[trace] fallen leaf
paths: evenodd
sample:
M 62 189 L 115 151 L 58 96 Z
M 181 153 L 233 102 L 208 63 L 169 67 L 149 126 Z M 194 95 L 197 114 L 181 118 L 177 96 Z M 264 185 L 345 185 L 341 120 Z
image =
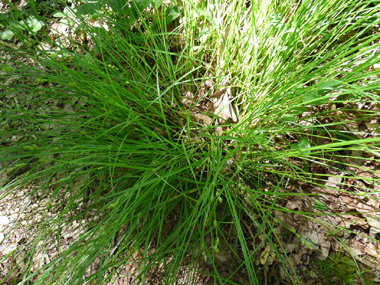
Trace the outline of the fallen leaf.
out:
M 267 264 L 267 265 L 271 265 L 273 264 L 275 255 L 272 248 L 268 245 L 267 245 L 263 252 L 260 255 L 260 262 L 262 265 Z
M 191 108 L 195 100 L 195 98 L 194 94 L 189 91 L 187 91 L 184 95 L 183 99 L 182 100 L 183 105 L 187 108 Z
M 233 108 L 231 101 L 232 96 L 231 87 L 228 87 L 228 88 L 220 90 L 213 94 L 211 97 L 213 101 L 208 110 L 208 113 L 212 113 L 222 118 L 221 123 L 222 123 L 230 119 L 234 122 L 237 122 L 237 117 L 233 109 Z

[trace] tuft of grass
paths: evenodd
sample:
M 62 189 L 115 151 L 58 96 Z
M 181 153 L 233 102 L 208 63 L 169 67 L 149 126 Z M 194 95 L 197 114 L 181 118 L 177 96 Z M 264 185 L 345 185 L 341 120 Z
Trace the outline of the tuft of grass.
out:
M 269 246 L 293 283 L 301 283 L 286 254 L 285 239 L 277 229 L 288 227 L 276 217 L 276 212 L 298 213 L 306 220 L 335 213 L 316 213 L 326 211 L 322 202 L 312 204 L 308 211 L 287 209 L 285 201 L 319 194 L 289 187 L 298 183 L 323 188 L 327 170 L 342 172 L 344 179 L 359 179 L 358 170 L 365 170 L 373 174 L 356 193 L 374 200 L 378 193 L 366 185 L 379 185 L 378 170 L 364 168 L 364 162 L 375 164 L 379 157 L 379 131 L 363 131 L 355 127 L 379 117 L 379 70 L 373 67 L 379 62 L 379 5 L 363 1 L 264 1 L 189 1 L 171 2 L 181 12 L 174 28 L 166 25 L 165 8 L 145 10 L 131 27 L 129 18 L 104 9 L 97 19 L 108 26 L 97 27 L 78 16 L 79 26 L 66 42 L 54 42 L 49 38 L 20 35 L 25 48 L 16 50 L 3 45 L 2 49 L 16 58 L 30 58 L 34 64 L 3 62 L 15 69 L 3 71 L 0 163 L 4 163 L 7 179 L 3 184 L 1 198 L 22 187 L 30 187 L 29 198 L 48 197 L 46 209 L 56 214 L 41 221 L 36 235 L 26 243 L 32 261 L 40 242 L 52 235 L 59 235 L 62 226 L 75 221 L 81 221 L 81 234 L 55 259 L 36 272 L 25 271 L 23 282 L 30 280 L 38 284 L 60 284 L 107 283 L 137 253 L 141 265 L 136 277 L 143 284 L 152 270 L 161 264 L 164 269 L 163 283 L 173 284 L 184 260 L 190 255 L 190 273 L 208 263 L 215 282 L 236 284 L 236 276 L 245 272 L 250 284 L 262 284 L 266 279 L 257 262 L 265 247 Z M 211 80 L 215 91 L 231 87 L 231 105 L 239 120 L 216 125 L 219 114 L 208 114 L 213 124 L 202 124 L 194 118 L 195 109 L 182 103 L 186 92 L 196 94 L 207 80 Z M 228 256 L 233 262 L 227 276 L 218 269 L 218 260 Z M 209 92 L 194 100 L 199 104 L 209 102 L 213 93 Z M 101 260 L 97 273 L 88 274 L 86 270 L 97 260 Z M 80 32 L 87 35 L 87 42 L 74 37 Z M 42 49 L 40 42 L 50 43 L 50 48 Z M 195 272 L 187 282 L 193 283 Z
M 316 264 L 325 284 L 333 282 L 340 281 L 344 282 L 344 284 L 354 284 L 359 280 L 365 284 L 376 284 L 373 282 L 374 278 L 373 274 L 369 269 L 365 270 L 361 270 L 356 262 L 351 258 L 339 252 L 333 254 L 327 259 L 316 262 Z

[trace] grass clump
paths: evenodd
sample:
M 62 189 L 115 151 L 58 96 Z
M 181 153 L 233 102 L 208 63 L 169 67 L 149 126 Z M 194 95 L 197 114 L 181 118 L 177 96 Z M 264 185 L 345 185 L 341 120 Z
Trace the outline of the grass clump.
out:
M 142 284 L 160 264 L 163 268 L 163 283 L 173 284 L 177 279 L 177 273 L 185 260 L 189 260 L 188 284 L 195 280 L 195 271 L 207 264 L 209 271 L 201 269 L 220 283 L 236 284 L 239 276 L 254 285 L 274 281 L 265 273 L 271 253 L 292 283 L 301 283 L 289 258 L 286 244 L 290 237 L 305 239 L 278 215 L 297 214 L 302 221 L 319 221 L 319 217 L 334 216 L 334 208 L 321 198 L 317 189 L 324 189 L 328 176 L 341 176 L 342 180 L 335 185 L 336 190 L 376 200 L 379 181 L 378 161 L 380 139 L 373 119 L 378 118 L 379 98 L 378 62 L 379 36 L 379 5 L 363 1 L 254 1 L 188 1 L 137 9 L 130 16 L 100 6 L 96 19 L 101 25 L 92 25 L 86 14 L 76 19 L 79 23 L 65 41 L 20 34 L 25 48 L 16 50 L 3 46 L 2 51 L 13 55 L 2 63 L 13 68 L 3 71 L 0 163 L 6 165 L 6 180 L 2 189 L 3 198 L 21 187 L 30 187 L 29 197 L 47 197 L 46 209 L 56 214 L 41 221 L 35 238 L 27 243 L 32 262 L 38 243 L 52 234 L 58 235 L 64 225 L 80 220 L 80 235 L 55 259 L 36 272 L 25 271 L 24 282 L 31 280 L 39 284 L 58 284 L 107 283 L 133 256 L 140 260 L 140 269 L 135 277 Z M 289 201 L 300 199 L 306 208 L 289 208 Z M 364 183 L 351 187 L 350 181 L 360 180 L 362 171 L 368 173 Z M 21 62 L 13 64 L 13 58 L 32 58 L 32 65 Z M 100 264 L 96 272 L 88 273 L 88 269 L 96 260 Z M 228 270 L 217 269 L 226 259 L 230 265 Z
M 316 263 L 323 279 L 324 284 L 343 281 L 345 285 L 346 284 L 354 284 L 360 280 L 364 281 L 364 284 L 374 284 L 374 274 L 369 270 L 364 270 L 358 269 L 358 264 L 349 257 L 338 252 L 330 256 L 329 259 L 319 261 Z

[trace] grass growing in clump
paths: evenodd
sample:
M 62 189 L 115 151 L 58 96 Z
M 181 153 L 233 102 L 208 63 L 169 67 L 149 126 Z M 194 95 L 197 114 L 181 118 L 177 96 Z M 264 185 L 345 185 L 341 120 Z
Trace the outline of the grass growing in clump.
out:
M 375 284 L 374 280 L 375 278 L 374 274 L 369 270 L 362 270 L 358 268 L 358 264 L 349 257 L 339 252 L 331 255 L 327 260 L 321 260 L 317 262 L 318 269 L 321 271 L 323 280 L 325 284 L 338 281 L 343 281 L 348 284 L 352 284 L 360 279 L 366 284 Z
M 305 220 L 316 215 L 324 216 L 333 214 L 313 190 L 307 191 L 302 189 L 324 186 L 327 177 L 339 174 L 345 179 L 338 185 L 342 191 L 350 179 L 357 180 L 359 169 L 371 173 L 365 184 L 356 188 L 356 195 L 368 195 L 368 199 L 376 198 L 370 185 L 379 185 L 377 165 L 367 170 L 365 164 L 375 164 L 380 155 L 378 130 L 362 130 L 359 126 L 378 118 L 379 84 L 377 68 L 379 43 L 379 5 L 360 1 L 257 1 L 194 1 L 172 2 L 170 14 L 164 8 L 143 10 L 141 15 L 130 17 L 103 10 L 99 18 L 107 27 L 95 27 L 81 19 L 80 31 L 91 37 L 86 44 L 71 38 L 69 47 L 54 52 L 36 47 L 32 50 L 7 50 L 12 54 L 32 58 L 42 66 L 33 68 L 20 64 L 2 74 L 7 85 L 3 85 L 0 162 L 7 164 L 7 180 L 4 184 L 3 195 L 11 193 L 16 186 L 35 185 L 30 191 L 30 196 L 41 195 L 52 201 L 46 208 L 58 214 L 41 222 L 38 236 L 27 244 L 31 251 L 52 232 L 58 235 L 62 225 L 74 221 L 85 221 L 81 233 L 61 255 L 38 272 L 25 272 L 24 280 L 35 278 L 37 283 L 78 284 L 91 281 L 105 284 L 136 253 L 141 262 L 138 282 L 143 283 L 154 268 L 164 263 L 164 283 L 172 284 L 183 261 L 191 254 L 190 272 L 208 264 L 215 282 L 235 284 L 237 275 L 245 276 L 253 285 L 268 281 L 262 271 L 266 261 L 259 262 L 265 248 L 270 248 L 293 283 L 301 282 L 287 257 L 285 237 L 278 230 L 289 228 L 291 235 L 298 235 L 276 213 L 297 213 Z M 230 88 L 231 94 L 227 101 L 238 120 L 228 119 L 217 112 L 199 109 L 199 105 L 209 106 L 213 93 Z M 288 200 L 306 198 L 311 195 L 315 204 L 299 211 L 285 207 Z M 97 259 L 101 259 L 98 272 L 85 276 L 86 269 Z M 231 265 L 228 272 L 219 270 L 217 263 L 225 258 Z M 208 79 L 214 85 L 199 97 L 201 87 Z M 193 95 L 193 104 L 183 104 L 186 91 Z M 168 14 L 177 16 L 172 26 L 167 25 Z M 200 114 L 210 118 L 211 124 L 198 119 Z M 32 41 L 49 42 L 53 45 L 50 39 L 36 38 Z M 189 274 L 188 284 L 196 275 Z

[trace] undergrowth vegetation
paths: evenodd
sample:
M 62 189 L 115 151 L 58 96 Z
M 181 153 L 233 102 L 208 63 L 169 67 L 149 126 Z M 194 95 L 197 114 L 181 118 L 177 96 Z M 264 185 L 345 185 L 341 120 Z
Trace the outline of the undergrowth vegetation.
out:
M 141 262 L 135 277 L 141 285 L 147 282 L 150 272 L 159 266 L 163 269 L 163 283 L 174 284 L 179 269 L 187 259 L 190 284 L 205 263 L 212 269 L 207 272 L 217 283 L 236 284 L 239 276 L 254 284 L 273 281 L 264 268 L 268 258 L 263 252 L 272 252 L 278 261 L 272 266 L 282 271 L 294 283 L 301 283 L 288 257 L 287 242 L 292 235 L 311 248 L 316 246 L 291 227 L 281 215 L 296 214 L 300 221 L 318 222 L 319 218 L 338 214 L 322 196 L 328 176 L 342 177 L 335 190 L 377 201 L 379 186 L 380 131 L 378 126 L 380 102 L 379 40 L 380 8 L 376 1 L 341 0 L 319 1 L 241 1 L 207 1 L 185 0 L 166 3 L 159 1 L 137 1 L 123 6 L 118 1 L 76 2 L 53 14 L 56 20 L 69 25 L 69 33 L 64 37 L 52 36 L 47 25 L 40 24 L 38 30 L 28 26 L 27 17 L 14 8 L 2 23 L 5 33 L 0 50 L 12 56 L 2 61 L 0 163 L 4 165 L 1 199 L 22 188 L 28 189 L 28 199 L 49 198 L 46 210 L 55 214 L 42 219 L 34 237 L 26 242 L 30 264 L 39 245 L 52 236 L 59 236 L 64 224 L 85 219 L 79 237 L 55 259 L 36 272 L 25 271 L 21 282 L 31 280 L 37 284 L 80 284 L 92 282 L 105 285 L 132 256 Z M 84 273 L 96 259 L 101 259 L 97 273 Z M 229 272 L 219 272 L 218 261 L 228 259 Z M 305 208 L 289 208 L 287 203 L 294 200 L 303 201 Z M 32 16 L 41 23 L 47 23 L 40 13 Z M 365 183 L 352 188 L 352 181 L 365 179 Z M 369 175 L 364 178 L 358 174 L 365 170 Z M 358 212 L 354 205 L 349 212 Z

